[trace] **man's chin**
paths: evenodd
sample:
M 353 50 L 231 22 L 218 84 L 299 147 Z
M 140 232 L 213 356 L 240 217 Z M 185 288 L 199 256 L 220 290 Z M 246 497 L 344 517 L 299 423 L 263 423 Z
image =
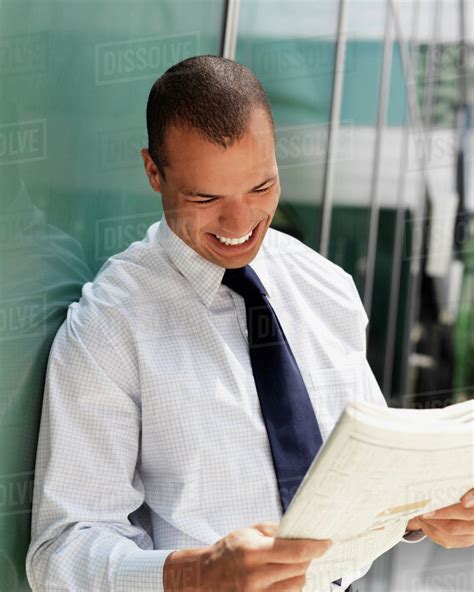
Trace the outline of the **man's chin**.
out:
M 229 269 L 233 269 L 243 267 L 251 262 L 255 257 L 258 251 L 257 252 L 246 254 L 246 256 L 238 257 L 218 257 L 214 255 L 211 257 L 205 257 L 210 261 L 222 267 Z

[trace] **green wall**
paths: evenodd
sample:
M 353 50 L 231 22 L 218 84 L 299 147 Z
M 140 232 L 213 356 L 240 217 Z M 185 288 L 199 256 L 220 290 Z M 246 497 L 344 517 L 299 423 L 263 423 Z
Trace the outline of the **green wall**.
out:
M 82 284 L 91 280 L 106 258 L 144 235 L 146 227 L 161 216 L 160 199 L 147 184 L 139 149 L 146 145 L 145 108 L 149 90 L 154 80 L 172 64 L 194 54 L 219 53 L 222 10 L 221 1 L 97 1 L 17 0 L 0 3 L 0 376 L 0 592 L 28 589 L 24 569 L 24 559 L 29 541 L 35 453 L 47 356 L 54 334 L 65 317 L 68 304 L 80 297 Z

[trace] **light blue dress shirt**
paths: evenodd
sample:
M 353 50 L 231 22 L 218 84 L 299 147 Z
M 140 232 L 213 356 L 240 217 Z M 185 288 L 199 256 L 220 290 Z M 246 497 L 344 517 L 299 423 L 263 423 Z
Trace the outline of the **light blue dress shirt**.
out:
M 70 304 L 66 320 L 57 334 L 50 352 L 37 454 L 32 519 L 32 538 L 26 561 L 27 576 L 33 591 L 163 591 L 163 564 L 172 550 L 210 545 L 233 530 L 263 521 L 280 521 L 281 509 L 270 449 L 249 360 L 244 299 L 220 283 L 225 269 L 202 258 L 171 231 L 164 217 L 149 228 L 145 238 L 107 261 L 94 281 L 84 285 L 80 301 Z M 260 277 L 298 363 L 317 415 L 323 439 L 327 438 L 349 399 L 360 399 L 387 405 L 366 360 L 365 328 L 368 320 L 351 276 L 296 239 L 270 228 L 251 266 Z M 369 569 L 341 576 L 343 589 Z M 328 582 L 327 591 L 341 588 Z

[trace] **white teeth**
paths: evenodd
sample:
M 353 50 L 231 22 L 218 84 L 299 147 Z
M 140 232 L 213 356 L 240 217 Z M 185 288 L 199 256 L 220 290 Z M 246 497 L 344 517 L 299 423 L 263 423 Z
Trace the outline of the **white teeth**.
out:
M 215 235 L 218 240 L 222 243 L 228 245 L 238 245 L 242 244 L 248 240 L 251 236 L 253 231 L 250 232 L 250 233 L 243 237 L 234 239 L 222 237 L 218 235 Z

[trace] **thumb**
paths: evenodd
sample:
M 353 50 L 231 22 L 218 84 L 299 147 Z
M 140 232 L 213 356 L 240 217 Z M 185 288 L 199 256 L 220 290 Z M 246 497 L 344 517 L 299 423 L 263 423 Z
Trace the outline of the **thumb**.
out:
M 474 488 L 470 490 L 462 497 L 462 500 L 464 507 L 469 508 L 474 506 Z
M 254 528 L 260 531 L 263 535 L 268 536 L 274 537 L 279 525 L 277 524 L 279 523 L 269 522 L 262 522 L 254 525 L 253 528 Z

